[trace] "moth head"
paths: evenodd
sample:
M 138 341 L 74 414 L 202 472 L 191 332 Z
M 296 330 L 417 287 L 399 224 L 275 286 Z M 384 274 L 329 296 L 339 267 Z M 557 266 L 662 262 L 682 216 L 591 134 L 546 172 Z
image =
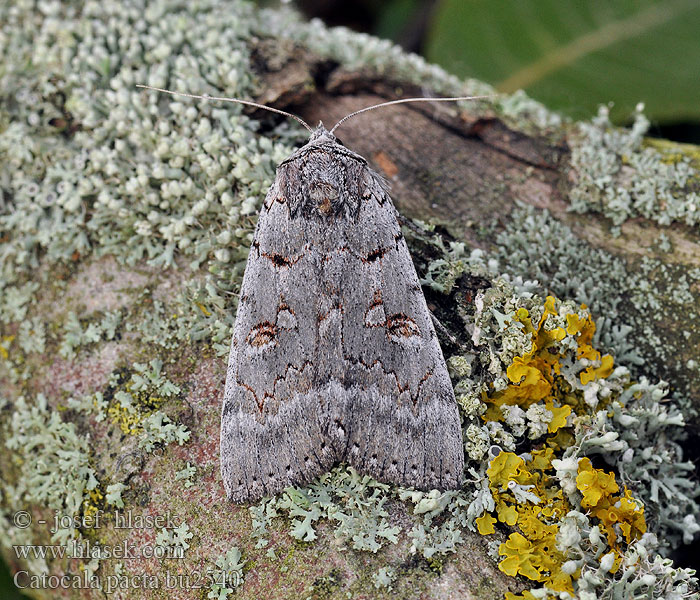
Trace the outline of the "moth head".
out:
M 338 142 L 335 136 L 327 130 L 320 120 L 319 123 L 315 131 L 311 135 L 309 140 L 308 145 L 313 145 L 334 144 Z

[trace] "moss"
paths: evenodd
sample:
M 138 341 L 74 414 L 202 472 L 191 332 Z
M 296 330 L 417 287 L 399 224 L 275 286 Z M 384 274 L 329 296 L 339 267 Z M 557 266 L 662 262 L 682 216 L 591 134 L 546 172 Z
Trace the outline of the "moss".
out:
M 324 600 L 331 597 L 340 585 L 342 576 L 338 569 L 332 569 L 328 574 L 313 581 L 311 585 L 313 591 L 312 594 L 312 598 L 320 600 Z

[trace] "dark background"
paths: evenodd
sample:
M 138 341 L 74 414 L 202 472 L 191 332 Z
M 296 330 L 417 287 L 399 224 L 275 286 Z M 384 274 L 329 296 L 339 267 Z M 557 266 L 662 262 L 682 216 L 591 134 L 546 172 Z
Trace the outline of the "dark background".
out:
M 638 102 L 644 102 L 646 115 L 651 121 L 650 135 L 688 143 L 700 143 L 700 5 L 696 0 L 539 0 L 332 0 L 296 0 L 288 3 L 309 18 L 318 17 L 330 26 L 340 25 L 388 39 L 461 77 L 473 77 L 492 84 L 500 91 L 511 91 L 522 87 L 530 96 L 575 119 L 588 119 L 596 113 L 599 104 L 609 104 L 614 123 L 624 125 L 631 123 L 631 114 Z M 527 85 L 521 86 L 513 76 L 543 63 L 562 63 L 546 74 L 533 75 Z M 279 0 L 259 0 L 259 4 L 272 7 L 282 4 Z

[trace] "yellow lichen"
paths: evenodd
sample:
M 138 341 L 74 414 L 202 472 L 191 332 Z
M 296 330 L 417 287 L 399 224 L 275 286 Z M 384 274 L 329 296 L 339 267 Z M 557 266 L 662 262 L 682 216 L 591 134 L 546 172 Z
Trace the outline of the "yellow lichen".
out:
M 500 556 L 506 556 L 499 565 L 500 570 L 508 575 L 513 576 L 520 574 L 530 579 L 536 580 L 540 580 L 540 568 L 534 567 L 533 562 L 536 558 L 533 551 L 533 547 L 531 542 L 521 534 L 516 532 L 511 534 L 506 542 L 500 545 L 498 551 Z
M 558 316 L 555 298 L 549 296 L 545 302 L 543 314 L 536 326 L 532 322 L 529 312 L 521 307 L 512 318 L 522 324 L 522 330 L 532 338 L 529 351 L 514 358 L 506 373 L 510 382 L 507 388 L 484 396 L 488 409 L 482 418 L 487 421 L 501 421 L 505 419 L 501 407 L 516 405 L 525 410 L 540 401 L 552 415 L 543 444 L 524 458 L 511 452 L 499 452 L 486 470 L 495 504 L 494 514 L 484 513 L 477 521 L 478 530 L 485 535 L 493 532 L 495 521 L 516 529 L 499 548 L 500 570 L 510 576 L 521 575 L 544 585 L 552 591 L 574 593 L 573 583 L 580 573 L 563 573 L 562 568 L 567 558 L 557 547 L 556 539 L 561 521 L 573 508 L 556 479 L 552 461 L 574 442 L 571 419 L 589 414 L 590 408 L 585 402 L 581 390 L 572 388 L 561 373 L 564 360 L 574 346 L 577 358 L 586 367 L 577 374 L 582 385 L 608 377 L 613 371 L 613 358 L 608 355 L 602 356 L 592 345 L 596 327 L 590 315 L 566 314 L 566 327 L 547 328 L 549 315 Z M 600 521 L 599 525 L 616 557 L 613 570 L 619 566 L 622 554 L 619 546 L 622 541 L 629 543 L 646 531 L 643 508 L 626 488 L 622 494 L 613 474 L 593 467 L 589 458 L 579 460 L 576 484 L 582 495 L 581 506 Z M 522 595 L 506 594 L 506 600 L 532 600 L 532 594 L 525 591 Z M 558 344 L 567 336 L 574 337 L 575 343 Z
M 508 525 L 512 526 L 516 524 L 518 519 L 518 514 L 517 510 L 513 506 L 506 503 L 502 501 L 498 501 L 496 505 L 496 509 L 498 517 L 498 521 L 505 523 Z
M 599 365 L 598 367 L 591 366 L 580 373 L 580 380 L 583 385 L 600 378 L 606 378 L 612 373 L 613 367 L 613 357 L 609 355 L 601 356 L 599 352 L 593 348 L 592 342 L 596 327 L 590 315 L 583 319 L 575 314 L 567 314 L 567 333 L 570 335 L 578 335 L 578 344 L 577 359 L 585 358 Z
M 566 405 L 558 407 L 554 405 L 554 402 L 549 398 L 545 403 L 546 409 L 552 412 L 553 416 L 548 426 L 548 432 L 553 433 L 557 432 L 562 427 L 566 426 L 568 416 L 571 414 L 571 406 Z
M 515 312 L 514 320 L 522 324 L 524 332 L 531 336 L 531 349 L 521 356 L 516 356 L 506 370 L 510 384 L 504 389 L 485 398 L 489 408 L 482 418 L 487 421 L 503 421 L 501 407 L 515 405 L 525 410 L 537 402 L 544 401 L 547 409 L 554 415 L 549 425 L 549 433 L 554 433 L 566 424 L 566 420 L 571 411 L 571 407 L 581 400 L 566 393 L 567 386 L 560 380 L 561 361 L 564 357 L 566 350 L 561 353 L 554 350 L 554 346 L 568 335 L 576 339 L 577 349 L 576 356 L 578 360 L 586 359 L 591 363 L 578 375 L 583 386 L 594 380 L 608 377 L 613 371 L 613 358 L 609 355 L 603 356 L 591 346 L 596 327 L 590 315 L 583 318 L 574 313 L 566 315 L 566 328 L 558 327 L 546 329 L 548 317 L 558 315 L 555 298 L 549 295 L 545 301 L 543 313 L 536 327 L 532 323 L 529 312 L 522 308 Z
M 195 302 L 196 305 L 205 316 L 209 317 L 212 313 L 207 309 L 205 305 L 199 302 Z
M 619 487 L 615 480 L 614 474 L 610 474 L 606 473 L 602 470 L 593 468 L 592 464 L 589 458 L 584 458 L 579 461 L 578 472 L 576 479 L 577 488 L 581 491 L 583 498 L 581 503 L 583 507 L 590 508 L 598 506 L 602 499 L 607 497 L 619 491 Z
M 131 435 L 135 435 L 141 431 L 140 423 L 141 419 L 140 415 L 136 412 L 130 411 L 119 403 L 115 403 L 107 409 L 107 413 L 114 423 L 118 424 L 123 433 Z
M 124 406 L 118 401 L 113 402 L 107 409 L 107 414 L 117 426 L 118 424 L 123 433 L 133 435 L 140 433 L 142 429 L 141 422 L 144 418 L 156 410 L 163 404 L 165 399 L 159 396 L 154 395 L 145 390 L 137 392 L 133 390 L 133 384 L 131 381 L 126 384 L 126 391 L 133 397 L 134 404 L 130 406 Z
M 537 600 L 537 598 L 530 592 L 526 590 L 520 595 L 513 594 L 512 592 L 507 592 L 505 596 L 505 600 Z
M 13 335 L 4 335 L 0 340 L 0 356 L 5 360 L 9 359 L 9 352 L 8 350 L 12 342 L 16 337 Z
M 509 452 L 502 452 L 492 460 L 487 472 L 491 485 L 498 490 L 507 488 L 509 481 L 513 480 L 521 484 L 526 484 L 530 482 L 527 480 L 528 474 L 523 469 L 525 462 L 521 457 Z
M 88 491 L 88 495 L 84 499 L 82 504 L 83 516 L 89 520 L 94 518 L 102 507 L 104 496 L 98 487 Z
M 571 508 L 563 498 L 561 490 L 551 484 L 551 461 L 555 453 L 550 447 L 531 452 L 532 459 L 527 461 L 513 453 L 503 451 L 493 459 L 487 471 L 491 491 L 496 503 L 496 516 L 498 521 L 510 526 L 517 526 L 520 531 L 511 533 L 507 541 L 499 546 L 499 554 L 504 557 L 498 568 L 505 573 L 514 576 L 519 574 L 544 584 L 551 589 L 559 591 L 573 591 L 570 575 L 561 572 L 561 567 L 566 558 L 556 549 L 556 536 L 559 530 L 558 522 Z M 539 503 L 519 502 L 511 488 L 513 484 L 524 487 Z M 485 521 L 486 512 L 481 518 L 483 523 L 490 523 L 493 528 L 493 521 Z M 480 533 L 482 528 L 478 525 Z
M 486 535 L 491 534 L 495 532 L 494 524 L 497 520 L 488 513 L 486 511 L 483 515 L 475 520 L 478 530 L 481 535 Z
M 626 487 L 622 496 L 615 495 L 619 490 L 619 486 L 616 482 L 614 474 L 606 472 L 600 469 L 595 469 L 588 458 L 584 458 L 579 461 L 578 474 L 576 478 L 577 489 L 583 494 L 582 506 L 590 509 L 593 516 L 599 519 L 601 529 L 606 535 L 609 546 L 619 554 L 618 529 L 626 543 L 639 538 L 646 530 L 646 525 L 643 505 L 633 498 Z
M 502 420 L 500 407 L 506 405 L 518 405 L 524 409 L 548 397 L 553 402 L 551 394 L 554 383 L 553 375 L 559 371 L 558 356 L 549 351 L 552 345 L 566 337 L 566 332 L 563 328 L 546 329 L 545 324 L 549 315 L 556 315 L 555 300 L 551 295 L 545 302 L 545 309 L 537 327 L 533 326 L 528 310 L 522 309 L 517 310 L 514 319 L 523 325 L 524 331 L 531 336 L 531 350 L 521 356 L 516 356 L 506 371 L 510 384 L 503 390 L 495 393 L 488 397 L 489 410 L 484 416 L 485 420 Z

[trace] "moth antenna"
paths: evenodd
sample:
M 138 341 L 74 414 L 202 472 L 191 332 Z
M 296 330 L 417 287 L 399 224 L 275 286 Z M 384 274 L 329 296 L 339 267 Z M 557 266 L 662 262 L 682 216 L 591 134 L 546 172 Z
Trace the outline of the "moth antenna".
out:
M 173 91 L 147 85 L 137 84 L 136 87 L 142 88 L 178 96 L 207 100 L 214 100 L 231 102 L 254 107 L 283 115 L 294 119 L 307 129 L 311 133 L 315 132 L 308 124 L 299 117 L 295 115 L 278 109 L 254 102 L 234 98 L 220 97 L 215 97 L 207 95 L 198 95 Z
M 330 131 L 331 134 L 342 124 L 349 119 L 365 112 L 379 108 L 391 105 L 414 102 L 450 102 L 464 100 L 475 100 L 480 99 L 493 98 L 495 95 L 484 95 L 480 96 L 456 97 L 436 98 L 420 97 L 412 98 L 408 98 L 389 101 L 363 108 L 347 115 L 337 122 Z

